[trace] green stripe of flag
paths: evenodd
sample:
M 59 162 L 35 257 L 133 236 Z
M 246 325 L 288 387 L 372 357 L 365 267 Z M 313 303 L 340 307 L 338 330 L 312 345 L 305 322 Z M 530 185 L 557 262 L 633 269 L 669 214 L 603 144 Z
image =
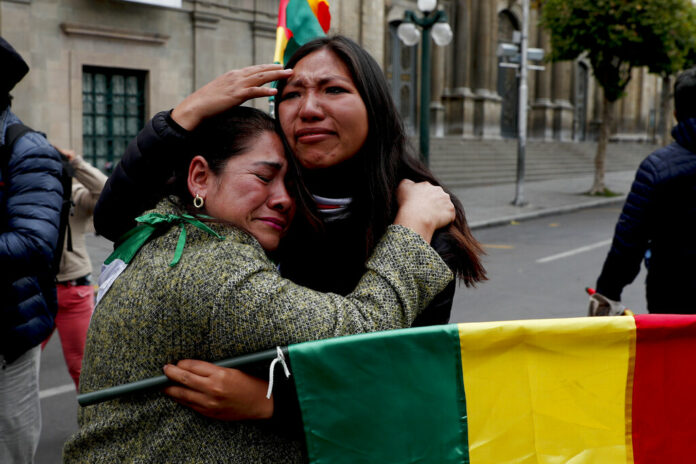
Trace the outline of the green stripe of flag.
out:
M 288 348 L 304 423 L 309 455 L 312 463 L 438 463 L 469 463 L 468 451 L 466 405 L 462 377 L 458 327 L 453 324 L 447 325 L 372 333 L 293 345 Z

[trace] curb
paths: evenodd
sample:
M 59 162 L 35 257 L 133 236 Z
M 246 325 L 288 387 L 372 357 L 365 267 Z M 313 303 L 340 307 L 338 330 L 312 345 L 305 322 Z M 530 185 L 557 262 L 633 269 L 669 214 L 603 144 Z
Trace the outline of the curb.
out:
M 523 221 L 551 215 L 567 213 L 585 209 L 625 202 L 627 195 L 623 195 L 615 197 L 556 207 L 542 208 L 536 211 L 521 213 L 481 221 L 471 222 L 468 227 L 472 230 L 498 226 L 508 224 L 513 221 Z

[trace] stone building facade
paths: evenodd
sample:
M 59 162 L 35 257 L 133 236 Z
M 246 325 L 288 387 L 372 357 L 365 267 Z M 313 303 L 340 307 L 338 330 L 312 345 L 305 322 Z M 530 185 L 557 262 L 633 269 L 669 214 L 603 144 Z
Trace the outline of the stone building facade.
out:
M 15 88 L 13 109 L 26 123 L 47 133 L 53 144 L 73 148 L 103 168 L 118 158 L 128 140 L 134 136 L 147 118 L 159 110 L 173 107 L 190 92 L 227 70 L 272 60 L 279 0 L 0 0 L 0 34 L 14 46 L 28 62 L 32 72 Z M 447 48 L 432 47 L 431 119 L 433 135 L 494 139 L 514 136 L 516 124 L 516 72 L 499 67 L 496 52 L 499 42 L 509 42 L 521 23 L 521 5 L 513 0 L 440 0 L 440 7 L 446 10 L 455 37 Z M 415 0 L 331 0 L 332 32 L 345 34 L 361 43 L 381 64 L 392 84 L 392 91 L 409 128 L 417 128 L 419 47 L 403 47 L 396 37 L 396 29 L 407 9 L 416 9 Z M 551 140 L 591 140 L 600 116 L 601 92 L 592 78 L 588 62 L 546 64 L 546 70 L 529 72 L 529 137 Z M 636 69 L 626 98 L 617 105 L 615 136 L 634 139 L 649 139 L 653 136 L 658 85 L 656 77 Z M 548 48 L 548 37 L 537 25 L 537 12 L 531 11 L 530 46 Z M 253 104 L 267 109 L 267 102 L 258 101 Z
M 435 121 L 432 130 L 433 135 L 455 135 L 470 138 L 496 139 L 517 136 L 518 95 L 516 70 L 508 68 L 501 68 L 497 50 L 500 43 L 512 43 L 515 31 L 520 31 L 522 23 L 521 2 L 512 0 L 440 0 L 438 5 L 446 11 L 454 33 L 453 43 L 445 48 L 433 47 L 431 95 L 431 121 Z M 528 127 L 530 137 L 539 140 L 581 141 L 595 139 L 601 119 L 602 90 L 593 78 L 589 60 L 579 59 L 573 62 L 541 63 L 545 70 L 528 72 Z M 615 139 L 638 140 L 651 140 L 655 137 L 656 116 L 659 105 L 659 78 L 642 69 L 636 69 L 627 90 L 627 96 L 618 103 L 612 131 Z M 392 76 L 394 83 L 406 81 L 414 87 L 417 83 L 417 68 L 396 38 L 395 31 L 406 9 L 415 9 L 415 2 L 400 0 L 387 0 L 385 4 L 387 28 L 393 34 L 385 34 L 387 54 L 385 66 L 388 73 L 401 69 L 406 75 Z M 530 13 L 529 46 L 549 50 L 549 35 L 538 25 L 539 12 L 533 8 Z M 410 65 L 410 70 L 403 66 L 404 61 Z M 413 119 L 413 115 L 405 113 L 406 117 Z

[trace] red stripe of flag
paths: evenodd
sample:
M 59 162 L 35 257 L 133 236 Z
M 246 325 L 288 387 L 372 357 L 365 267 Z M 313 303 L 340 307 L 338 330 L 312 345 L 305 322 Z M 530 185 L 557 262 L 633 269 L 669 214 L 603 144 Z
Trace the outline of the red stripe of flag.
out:
M 284 32 L 285 37 L 289 40 L 292 36 L 292 31 L 289 30 L 287 26 L 287 7 L 290 0 L 281 0 L 279 6 L 279 10 L 277 26 L 278 28 L 282 27 Z
M 331 17 L 328 2 L 323 1 L 318 4 L 317 13 L 317 18 L 324 32 L 328 33 L 330 26 L 331 21 Z
M 632 435 L 634 462 L 642 464 L 661 464 L 694 462 L 696 458 L 696 365 L 696 316 L 655 315 L 635 315 L 637 334 L 633 393 L 632 402 Z
M 287 6 L 290 0 L 282 0 L 280 1 L 278 18 L 277 27 L 280 27 L 287 28 Z

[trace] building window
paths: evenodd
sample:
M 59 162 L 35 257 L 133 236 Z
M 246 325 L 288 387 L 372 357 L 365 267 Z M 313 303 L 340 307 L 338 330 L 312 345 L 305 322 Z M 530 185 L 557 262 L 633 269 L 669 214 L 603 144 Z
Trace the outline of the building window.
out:
M 109 172 L 122 156 L 129 141 L 135 137 L 144 125 L 145 102 L 144 100 L 145 72 L 121 69 L 84 66 L 82 91 L 83 97 L 83 155 L 86 160 L 103 171 Z

